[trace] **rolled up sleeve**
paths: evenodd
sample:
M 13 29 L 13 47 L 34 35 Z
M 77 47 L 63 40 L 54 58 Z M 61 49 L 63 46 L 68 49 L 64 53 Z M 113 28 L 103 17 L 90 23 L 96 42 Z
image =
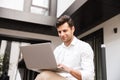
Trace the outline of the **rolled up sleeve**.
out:
M 90 46 L 87 48 L 86 48 L 81 56 L 81 70 L 80 71 L 82 76 L 82 80 L 94 80 L 94 60 L 93 62 L 94 55 L 92 50 Z

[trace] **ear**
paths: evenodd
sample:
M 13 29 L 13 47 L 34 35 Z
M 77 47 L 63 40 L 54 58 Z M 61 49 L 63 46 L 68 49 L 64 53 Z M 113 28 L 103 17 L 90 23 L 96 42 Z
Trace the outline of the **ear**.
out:
M 73 25 L 72 28 L 73 34 L 75 30 L 75 27 Z

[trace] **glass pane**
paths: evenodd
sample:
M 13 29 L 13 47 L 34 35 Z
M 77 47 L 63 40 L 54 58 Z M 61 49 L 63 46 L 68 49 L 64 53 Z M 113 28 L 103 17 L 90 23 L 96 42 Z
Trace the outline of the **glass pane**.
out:
M 0 0 L 0 7 L 11 9 L 22 11 L 23 11 L 24 1 L 25 0 Z
M 32 7 L 31 8 L 31 12 L 34 13 L 40 14 L 43 15 L 48 16 L 48 10 L 42 8 Z
M 42 7 L 49 8 L 49 0 L 32 0 L 32 5 L 41 6 Z

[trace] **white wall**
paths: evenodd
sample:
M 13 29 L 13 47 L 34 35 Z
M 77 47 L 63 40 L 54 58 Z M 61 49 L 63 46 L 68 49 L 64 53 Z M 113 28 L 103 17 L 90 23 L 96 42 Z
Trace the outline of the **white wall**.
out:
M 107 21 L 103 24 L 104 30 L 104 40 L 106 47 L 106 59 L 107 73 L 107 80 L 120 80 L 120 61 L 119 63 L 120 57 L 120 14 L 111 19 Z M 113 28 L 118 28 L 118 32 L 115 34 L 113 30 Z
M 99 25 L 94 28 L 93 28 L 82 34 L 77 37 L 80 38 L 81 38 L 94 32 L 102 28 L 103 28 L 104 32 L 103 35 L 104 33 L 104 43 L 106 47 L 106 62 L 107 76 L 107 80 L 120 80 L 120 61 L 119 63 L 120 57 L 120 14 L 116 16 L 103 23 Z M 113 30 L 115 28 L 119 29 L 117 30 L 119 31 L 115 34 Z

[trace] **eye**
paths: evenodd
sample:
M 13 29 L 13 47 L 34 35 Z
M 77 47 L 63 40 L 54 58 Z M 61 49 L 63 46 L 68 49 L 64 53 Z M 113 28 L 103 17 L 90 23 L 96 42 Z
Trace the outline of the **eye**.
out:
M 62 31 L 58 31 L 59 35 L 61 32 Z
M 67 32 L 67 30 L 63 30 L 63 32 Z

